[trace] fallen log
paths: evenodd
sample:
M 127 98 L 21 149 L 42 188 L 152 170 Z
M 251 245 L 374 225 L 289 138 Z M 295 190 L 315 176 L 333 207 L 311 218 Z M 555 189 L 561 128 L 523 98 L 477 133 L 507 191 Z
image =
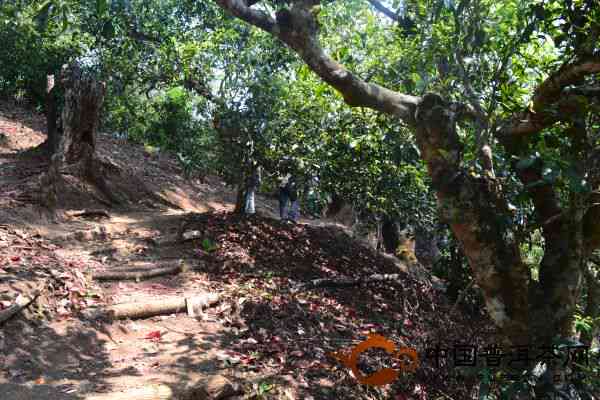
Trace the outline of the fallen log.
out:
M 244 393 L 240 385 L 231 383 L 227 378 L 219 375 L 209 378 L 207 382 L 200 382 L 194 385 L 179 390 L 170 386 L 163 384 L 153 384 L 137 388 L 128 389 L 121 392 L 101 394 L 86 396 L 84 400 L 224 400 Z
M 73 213 L 72 216 L 75 217 L 99 217 L 110 218 L 110 216 L 107 211 L 99 209 L 93 209 L 91 210 L 85 210 L 78 212 Z
M 42 290 L 46 285 L 46 281 L 44 281 L 35 289 L 30 293 L 25 295 L 23 294 L 19 294 L 12 305 L 5 309 L 0 311 L 0 325 L 10 319 L 14 316 L 22 311 L 26 308 L 41 294 Z
M 213 306 L 219 301 L 220 297 L 217 293 L 207 293 L 199 296 L 162 299 L 144 302 L 132 303 L 126 303 L 109 306 L 103 309 L 97 308 L 84 311 L 84 316 L 89 319 L 96 319 L 100 318 L 107 319 L 125 319 L 146 318 L 158 315 L 165 315 L 177 313 L 185 311 L 192 317 L 202 312 L 203 309 Z
M 316 279 L 296 285 L 291 292 L 295 292 L 317 288 L 330 287 L 338 288 L 352 287 L 364 284 L 387 281 L 398 281 L 404 277 L 400 274 L 375 274 L 367 277 L 356 279 L 328 279 L 326 278 Z
M 162 384 L 154 384 L 139 388 L 128 389 L 122 392 L 101 394 L 97 395 L 86 396 L 84 400 L 174 400 L 177 398 L 174 390 L 169 386 Z M 204 400 L 205 398 L 199 397 L 198 399 Z
M 148 279 L 160 276 L 175 274 L 180 273 L 183 269 L 183 264 L 166 267 L 155 268 L 144 270 L 127 270 L 99 272 L 92 274 L 92 279 L 100 281 L 123 280 L 134 280 L 139 281 L 143 279 Z

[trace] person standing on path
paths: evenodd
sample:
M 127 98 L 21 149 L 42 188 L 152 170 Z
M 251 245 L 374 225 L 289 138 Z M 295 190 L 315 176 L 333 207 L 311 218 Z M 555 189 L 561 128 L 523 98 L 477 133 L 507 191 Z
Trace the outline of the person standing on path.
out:
M 249 175 L 247 185 L 246 192 L 245 207 L 244 211 L 246 215 L 251 215 L 255 214 L 255 197 L 259 187 L 261 183 L 261 167 L 255 164 L 252 169 L 252 173 Z
M 296 179 L 292 176 L 288 181 L 287 185 L 287 189 L 290 202 L 289 220 L 293 222 L 297 222 L 297 220 L 299 213 L 298 189 Z
M 279 205 L 280 217 L 282 221 L 287 219 L 288 215 L 288 202 L 290 198 L 289 193 L 288 183 L 292 175 L 288 174 L 279 178 Z

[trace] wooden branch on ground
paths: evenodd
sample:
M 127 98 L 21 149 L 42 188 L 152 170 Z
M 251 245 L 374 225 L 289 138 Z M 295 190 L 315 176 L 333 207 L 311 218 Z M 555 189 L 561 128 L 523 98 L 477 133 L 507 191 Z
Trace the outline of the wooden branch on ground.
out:
M 91 276 L 95 280 L 101 281 L 122 280 L 134 280 L 139 281 L 143 279 L 148 279 L 160 276 L 175 274 L 180 273 L 183 269 L 183 265 L 155 268 L 144 270 L 131 270 L 109 271 L 95 273 Z
M 107 211 L 100 209 L 91 209 L 89 210 L 85 210 L 78 212 L 73 213 L 72 216 L 75 217 L 101 217 L 110 218 L 110 216 Z
M 115 393 L 109 393 L 89 396 L 85 396 L 85 400 L 172 400 L 176 399 L 175 391 L 169 386 L 162 384 L 152 384 L 144 387 L 128 389 L 124 391 Z M 199 399 L 203 399 L 201 396 Z
M 317 288 L 330 287 L 337 288 L 352 287 L 364 284 L 387 281 L 398 281 L 403 277 L 399 274 L 375 274 L 367 277 L 356 279 L 317 279 L 296 285 L 292 290 L 292 292 L 296 292 L 306 290 Z
M 25 295 L 20 293 L 13 304 L 4 310 L 0 310 L 0 325 L 10 319 L 14 316 L 22 311 L 26 308 L 40 295 L 42 291 L 46 286 L 46 281 L 43 281 L 39 286 L 30 293 Z
M 113 319 L 145 318 L 160 315 L 166 315 L 185 311 L 191 316 L 197 315 L 201 310 L 215 305 L 219 301 L 220 297 L 217 293 L 205 293 L 198 296 L 161 299 L 143 302 L 118 304 L 102 308 L 93 309 L 84 311 L 84 316 L 89 319 L 96 319 L 101 318 L 115 320 Z
M 240 385 L 236 383 L 232 383 L 221 375 L 210 377 L 207 382 L 200 382 L 180 390 L 178 390 L 166 384 L 151 384 L 141 387 L 128 389 L 121 392 L 101 394 L 86 396 L 84 400 L 223 400 L 235 396 L 242 395 L 244 392 Z

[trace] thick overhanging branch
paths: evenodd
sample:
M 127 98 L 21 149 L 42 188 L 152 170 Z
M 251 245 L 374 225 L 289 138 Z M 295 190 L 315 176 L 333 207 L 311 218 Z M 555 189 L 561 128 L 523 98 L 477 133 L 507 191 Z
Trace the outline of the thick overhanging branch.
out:
M 246 3 L 245 0 L 215 0 L 216 3 L 222 8 L 226 10 L 236 17 L 241 19 L 248 23 L 266 31 L 273 34 L 276 27 L 276 21 L 268 14 L 262 11 L 250 8 L 250 6 L 257 2 Z
M 533 111 L 542 110 L 547 107 L 556 102 L 561 96 L 564 88 L 568 86 L 577 84 L 585 77 L 592 74 L 600 73 L 600 57 L 595 58 L 578 63 L 567 64 L 562 67 L 555 73 L 546 79 L 538 88 L 533 98 Z
M 399 22 L 400 22 L 401 19 L 399 15 L 386 7 L 380 1 L 376 0 L 368 0 L 371 5 L 380 12 L 386 16 L 394 21 Z
M 500 129 L 499 136 L 516 137 L 535 134 L 559 121 L 569 117 L 568 111 L 578 106 L 578 97 L 576 93 L 569 95 L 569 91 L 565 89 L 569 86 L 579 84 L 587 76 L 600 73 L 600 56 L 585 61 L 567 64 L 563 65 L 559 70 L 547 78 L 536 90 L 529 108 L 515 115 Z
M 600 86 L 583 86 L 581 87 L 576 87 L 566 91 L 567 94 L 571 94 L 580 95 L 590 99 L 600 100 Z
M 244 0 L 215 0 L 217 4 L 235 16 L 274 35 L 297 52 L 310 68 L 324 81 L 340 92 L 347 104 L 356 107 L 366 107 L 399 117 L 408 125 L 414 126 L 414 115 L 420 98 L 395 92 L 379 85 L 372 83 L 368 83 L 354 75 L 340 64 L 327 55 L 321 47 L 318 40 L 318 23 L 317 19 L 318 7 L 314 7 L 320 2 L 313 0 L 299 0 L 294 2 L 291 8 L 283 8 L 277 14 L 275 19 L 262 11 L 248 7 Z

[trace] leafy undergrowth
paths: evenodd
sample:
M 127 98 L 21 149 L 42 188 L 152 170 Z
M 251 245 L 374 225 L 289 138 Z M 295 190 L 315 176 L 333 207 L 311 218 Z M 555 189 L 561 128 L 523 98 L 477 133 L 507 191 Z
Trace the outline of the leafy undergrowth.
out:
M 266 383 L 274 395 L 294 381 L 305 398 L 368 398 L 427 399 L 443 393 L 454 398 L 467 398 L 476 377 L 458 380 L 446 359 L 437 367 L 434 359 L 425 357 L 427 352 L 438 344 L 448 348 L 455 343 L 475 344 L 483 339 L 482 330 L 489 326 L 485 320 L 466 320 L 459 316 L 449 317 L 450 306 L 443 293 L 401 271 L 395 262 L 356 242 L 335 226 L 293 225 L 258 215 L 246 218 L 229 213 L 208 213 L 198 215 L 192 228 L 201 232 L 202 238 L 194 242 L 204 269 L 212 280 L 226 282 L 230 298 L 227 307 L 220 312 L 224 322 L 232 327 L 235 334 L 228 345 L 231 361 L 244 368 L 271 372 L 274 378 Z M 380 334 L 393 341 L 397 346 L 415 348 L 421 359 L 417 372 L 403 374 L 391 385 L 374 388 L 358 384 L 350 371 L 332 356 L 333 352 L 347 350 L 373 333 Z M 361 279 L 376 274 L 402 274 L 402 279 L 340 288 L 326 287 L 295 292 L 297 285 L 317 278 L 338 279 Z M 359 358 L 359 369 L 366 375 L 394 362 L 383 350 L 369 350 Z

